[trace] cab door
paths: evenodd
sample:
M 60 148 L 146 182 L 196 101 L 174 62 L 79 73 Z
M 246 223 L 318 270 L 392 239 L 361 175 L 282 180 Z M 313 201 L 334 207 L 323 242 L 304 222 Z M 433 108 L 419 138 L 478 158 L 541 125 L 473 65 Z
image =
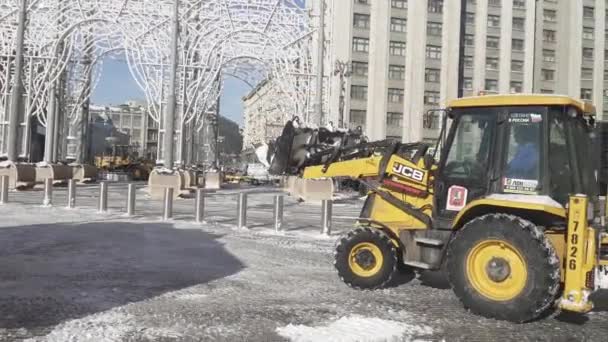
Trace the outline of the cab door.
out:
M 451 113 L 455 119 L 448 137 L 446 146 L 442 152 L 439 170 L 435 183 L 435 208 L 434 212 L 436 228 L 450 229 L 453 218 L 471 201 L 485 195 L 489 192 L 493 180 L 494 168 L 496 161 L 496 148 L 499 137 L 499 124 L 500 108 L 476 108 L 455 110 Z

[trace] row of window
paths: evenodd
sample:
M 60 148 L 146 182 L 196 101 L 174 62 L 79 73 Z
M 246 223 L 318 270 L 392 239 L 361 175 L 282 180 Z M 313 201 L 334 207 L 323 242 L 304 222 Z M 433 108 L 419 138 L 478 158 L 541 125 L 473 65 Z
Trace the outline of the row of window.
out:
M 389 103 L 399 104 L 403 104 L 405 95 L 404 90 L 400 88 L 388 88 L 387 98 Z M 367 100 L 368 86 L 354 85 L 351 88 L 351 98 L 358 100 Z M 427 105 L 438 105 L 440 101 L 440 93 L 435 91 L 425 91 L 424 96 L 424 103 Z
M 443 6 L 444 0 L 428 0 L 428 11 L 432 13 L 443 13 Z M 391 0 L 391 7 L 398 9 L 407 9 L 407 0 Z M 372 0 L 354 0 L 354 4 L 370 5 Z M 498 0 L 490 0 L 490 2 L 495 1 L 500 1 Z M 387 1 L 385 0 L 378 0 L 381 1 Z
M 365 29 L 369 29 L 371 20 L 369 15 L 365 14 L 355 13 L 353 19 L 353 26 L 356 28 Z M 392 17 L 390 20 L 390 28 L 391 32 L 400 33 L 405 33 L 407 30 L 407 20 L 402 18 L 398 18 Z M 427 22 L 427 35 L 434 36 L 441 36 L 443 24 L 440 22 Z
M 387 127 L 396 128 L 403 128 L 403 113 L 399 112 L 387 112 L 386 121 Z M 366 124 L 366 110 L 350 110 L 350 122 L 352 127 L 363 126 Z M 436 115 L 425 116 L 422 120 L 424 120 L 424 127 L 432 129 L 438 129 L 440 125 L 439 122 L 440 117 Z
M 525 28 L 525 18 L 519 17 L 512 17 L 512 25 L 514 30 L 518 30 L 523 31 Z M 487 26 L 491 28 L 500 28 L 500 16 L 496 15 L 488 15 L 487 20 Z M 475 25 L 475 13 L 471 12 L 467 12 L 465 19 L 466 24 L 471 25 Z
M 406 56 L 406 43 L 398 41 L 389 41 L 389 51 L 390 55 L 395 56 Z M 369 53 L 369 38 L 354 37 L 353 40 L 353 47 L 352 45 L 353 52 L 358 52 Z M 434 59 L 441 59 L 441 46 L 431 45 L 426 45 L 426 54 L 427 58 Z

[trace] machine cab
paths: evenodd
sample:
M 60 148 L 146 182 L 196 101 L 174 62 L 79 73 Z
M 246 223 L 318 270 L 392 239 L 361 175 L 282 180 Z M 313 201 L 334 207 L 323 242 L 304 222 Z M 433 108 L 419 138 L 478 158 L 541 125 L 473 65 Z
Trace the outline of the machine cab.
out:
M 593 116 L 596 109 L 591 105 L 568 97 L 536 95 L 499 95 L 459 99 L 450 104 L 449 113 L 451 126 L 441 154 L 439 173 L 435 181 L 436 198 L 435 217 L 448 226 L 460 211 L 473 201 L 483 198 L 491 198 L 515 201 L 526 195 L 525 202 L 535 201 L 557 208 L 566 206 L 570 194 L 584 193 L 590 196 L 597 195 L 597 173 L 599 162 L 599 150 L 596 154 L 592 141 Z

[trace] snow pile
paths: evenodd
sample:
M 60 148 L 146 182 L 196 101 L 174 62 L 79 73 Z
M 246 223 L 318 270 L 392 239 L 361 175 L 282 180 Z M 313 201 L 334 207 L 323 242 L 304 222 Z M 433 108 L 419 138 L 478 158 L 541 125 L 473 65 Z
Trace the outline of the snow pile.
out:
M 374 342 L 397 341 L 410 341 L 419 336 L 431 335 L 433 331 L 430 327 L 419 325 L 414 325 L 395 321 L 385 320 L 378 318 L 368 318 L 356 315 L 347 317 L 343 317 L 326 326 L 315 327 L 311 327 L 303 325 L 288 325 L 276 330 L 279 335 L 294 342 L 311 342 L 316 341 L 339 342 Z
M 104 312 L 80 319 L 73 320 L 65 322 L 55 327 L 49 334 L 42 338 L 29 339 L 25 342 L 60 341 L 96 342 L 103 341 L 123 341 L 128 334 L 138 329 L 131 315 L 126 314 L 115 311 Z

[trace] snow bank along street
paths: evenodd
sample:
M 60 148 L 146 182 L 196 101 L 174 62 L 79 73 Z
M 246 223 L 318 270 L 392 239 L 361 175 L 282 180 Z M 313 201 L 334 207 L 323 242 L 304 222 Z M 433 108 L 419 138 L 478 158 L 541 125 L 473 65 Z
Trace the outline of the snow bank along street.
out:
M 193 224 L 193 199 L 177 199 L 174 205 L 175 220 L 161 222 L 161 202 L 146 199 L 142 191 L 138 192 L 137 217 L 125 218 L 126 185 L 112 184 L 110 188 L 109 214 L 96 213 L 97 185 L 78 187 L 77 209 L 65 209 L 66 189 L 55 188 L 52 208 L 41 207 L 42 191 L 10 193 L 11 203 L 0 207 L 0 341 L 309 341 L 494 341 L 605 341 L 608 334 L 608 295 L 602 292 L 595 298 L 596 310 L 588 316 L 557 314 L 537 322 L 519 325 L 477 317 L 467 312 L 448 288 L 440 274 L 424 274 L 418 277 L 404 272 L 388 290 L 360 291 L 350 289 L 339 280 L 333 268 L 333 246 L 338 234 L 351 226 L 362 204 L 358 198 L 337 200 L 334 209 L 334 231 L 331 237 L 319 235 L 320 206 L 298 203 L 287 197 L 285 203 L 285 232 L 275 233 L 272 228 L 272 195 L 257 195 L 249 197 L 248 230 L 235 230 L 236 204 L 234 196 L 215 196 L 206 200 L 206 225 Z

